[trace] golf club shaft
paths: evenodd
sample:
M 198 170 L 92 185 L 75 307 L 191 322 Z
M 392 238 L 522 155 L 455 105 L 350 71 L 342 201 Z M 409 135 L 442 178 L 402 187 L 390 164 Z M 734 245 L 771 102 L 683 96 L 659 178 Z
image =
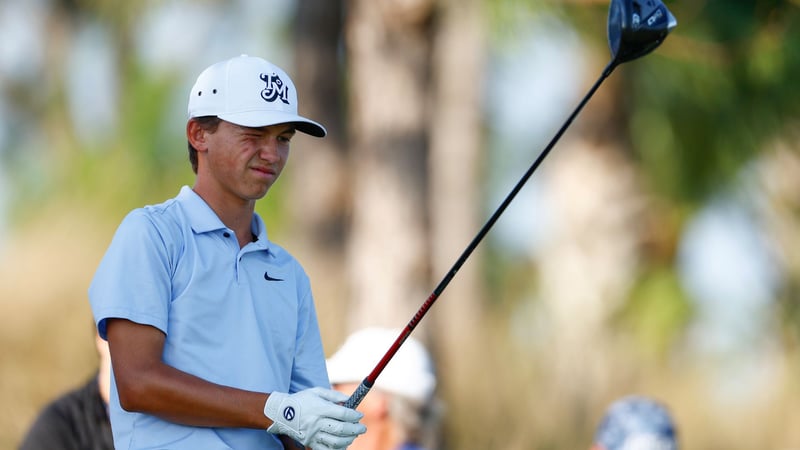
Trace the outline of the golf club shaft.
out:
M 372 371 L 360 384 L 343 406 L 351 408 L 356 408 L 367 394 L 383 370 L 402 345 L 407 338 L 422 319 L 475 249 L 546 157 L 579 113 L 604 81 L 612 72 L 616 64 L 612 61 L 606 66 L 601 75 L 548 144 L 480 230 L 427 299 L 422 305 Z

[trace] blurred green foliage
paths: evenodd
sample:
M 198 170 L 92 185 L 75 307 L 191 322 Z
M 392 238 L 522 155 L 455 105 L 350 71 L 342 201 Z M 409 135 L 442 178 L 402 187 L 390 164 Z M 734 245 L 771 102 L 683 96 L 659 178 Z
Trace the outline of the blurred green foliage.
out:
M 618 313 L 616 319 L 621 327 L 629 332 L 641 353 L 658 362 L 666 362 L 674 349 L 675 343 L 679 341 L 692 316 L 693 307 L 690 300 L 683 290 L 675 272 L 668 267 L 655 267 L 638 277 L 637 285 L 632 289 L 628 302 Z
M 796 2 L 744 0 L 740 1 L 709 0 L 702 2 L 666 2 L 679 20 L 679 26 L 654 57 L 627 67 L 631 95 L 629 133 L 633 149 L 658 192 L 676 201 L 698 205 L 732 182 L 743 166 L 768 147 L 768 143 L 783 131 L 800 112 L 800 86 L 795 82 L 800 75 L 800 10 Z

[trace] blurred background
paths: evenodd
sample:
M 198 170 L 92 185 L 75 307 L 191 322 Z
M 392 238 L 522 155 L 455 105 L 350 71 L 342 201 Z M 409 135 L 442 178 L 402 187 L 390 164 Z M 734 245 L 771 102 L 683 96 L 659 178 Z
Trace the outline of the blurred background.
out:
M 326 350 L 332 354 L 349 332 L 370 324 L 403 328 L 599 75 L 610 59 L 606 30 L 607 0 L 174 0 L 127 2 L 104 0 L 0 0 L 0 349 L 0 448 L 15 448 L 42 405 L 88 378 L 96 368 L 87 286 L 116 227 L 128 210 L 165 200 L 193 181 L 184 136 L 187 96 L 194 79 L 207 65 L 243 53 L 261 56 L 287 69 L 298 87 L 300 112 L 327 125 L 329 138 L 297 137 L 285 175 L 258 207 L 273 239 L 294 253 L 311 276 Z M 800 449 L 800 341 L 800 5 L 799 0 L 665 0 L 680 24 L 653 54 L 621 66 L 612 74 L 414 332 L 435 354 L 439 395 L 446 406 L 441 439 L 443 449 L 586 449 L 605 407 L 615 398 L 632 393 L 655 396 L 672 408 L 684 449 Z

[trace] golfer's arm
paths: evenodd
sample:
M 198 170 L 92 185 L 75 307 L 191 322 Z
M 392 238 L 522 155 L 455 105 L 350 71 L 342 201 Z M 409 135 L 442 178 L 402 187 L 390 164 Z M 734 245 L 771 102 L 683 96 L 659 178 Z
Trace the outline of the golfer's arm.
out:
M 265 429 L 273 423 L 262 413 L 268 394 L 242 390 L 209 382 L 165 364 L 162 360 L 165 336 L 159 329 L 150 326 L 138 324 L 124 319 L 108 319 L 107 334 L 114 373 L 121 405 L 125 410 L 150 414 L 172 422 L 193 426 L 234 427 Z

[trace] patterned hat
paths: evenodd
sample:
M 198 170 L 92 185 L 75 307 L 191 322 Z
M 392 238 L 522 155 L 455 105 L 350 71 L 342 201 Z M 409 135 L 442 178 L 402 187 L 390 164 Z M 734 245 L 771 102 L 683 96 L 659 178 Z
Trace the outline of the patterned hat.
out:
M 606 450 L 677 450 L 678 446 L 675 426 L 669 413 L 665 407 L 658 402 L 648 398 L 639 396 L 627 396 L 613 403 L 608 409 L 595 435 L 595 444 L 599 444 Z

